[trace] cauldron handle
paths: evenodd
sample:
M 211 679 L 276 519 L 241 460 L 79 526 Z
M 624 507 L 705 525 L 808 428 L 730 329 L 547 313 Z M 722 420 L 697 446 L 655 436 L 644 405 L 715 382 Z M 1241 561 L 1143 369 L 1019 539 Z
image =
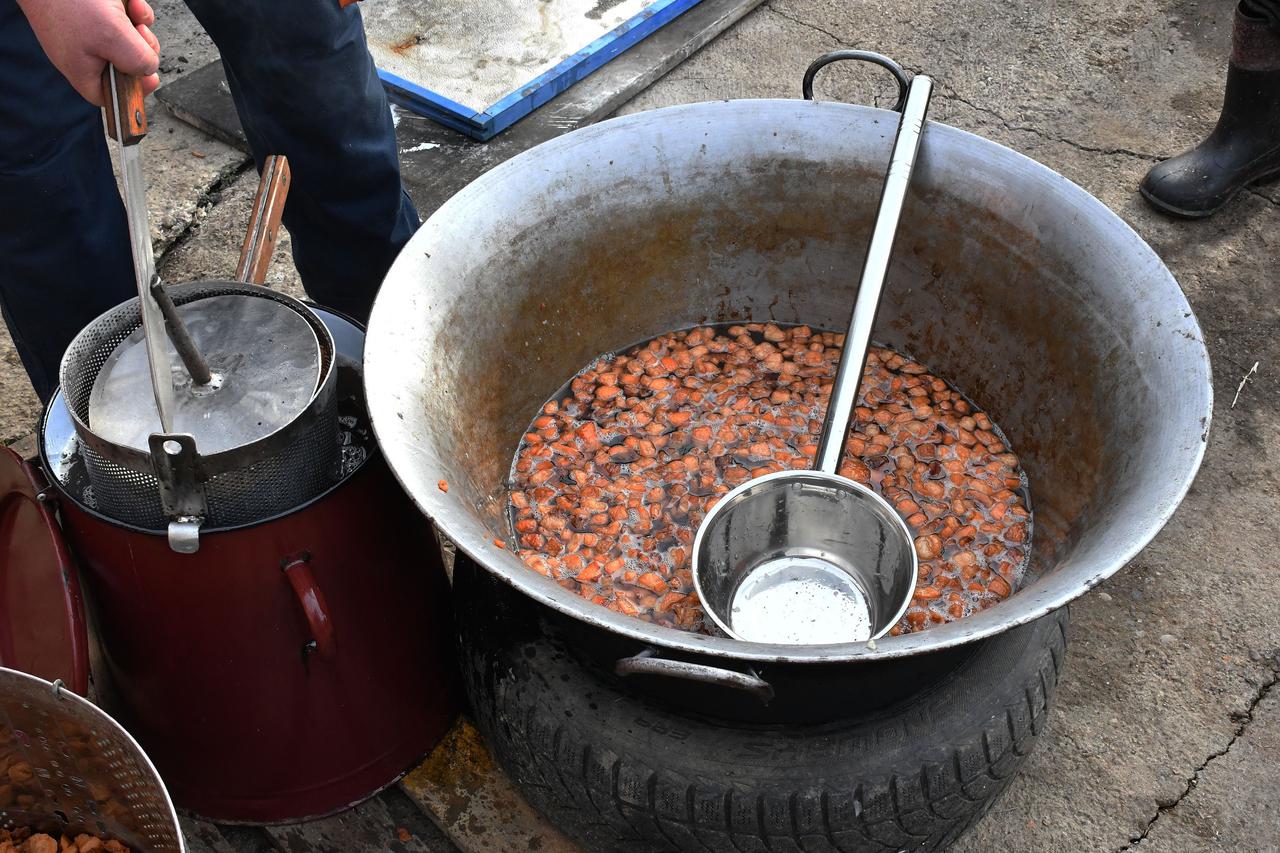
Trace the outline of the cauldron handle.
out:
M 294 592 L 312 634 L 312 642 L 305 647 L 322 659 L 331 660 L 336 657 L 336 641 L 334 628 L 324 596 L 316 582 L 309 566 L 310 554 L 301 554 L 283 560 L 282 568 Z
M 805 73 L 802 82 L 802 95 L 805 100 L 813 100 L 813 85 L 817 72 L 827 65 L 837 61 L 852 60 L 869 62 L 884 67 L 894 75 L 899 87 L 899 97 L 893 108 L 894 111 L 901 111 L 905 103 L 909 83 L 909 79 L 904 69 L 893 60 L 881 54 L 870 51 L 849 49 L 830 52 L 819 57 L 810 64 Z
M 616 662 L 614 670 L 616 675 L 624 677 L 634 675 L 653 675 L 670 677 L 731 688 L 753 694 L 766 706 L 774 697 L 775 691 L 771 685 L 752 671 L 744 673 L 703 664 L 657 657 L 655 650 L 647 649 L 631 657 L 620 659 Z

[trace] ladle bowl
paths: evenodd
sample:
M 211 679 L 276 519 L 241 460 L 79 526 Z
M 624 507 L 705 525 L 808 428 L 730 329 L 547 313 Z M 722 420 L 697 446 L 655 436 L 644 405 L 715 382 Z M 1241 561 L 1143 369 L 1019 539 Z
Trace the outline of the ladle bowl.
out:
M 756 642 L 821 645 L 856 642 L 882 637 L 901 619 L 911 601 L 918 565 L 910 533 L 899 515 L 872 490 L 850 479 L 818 471 L 781 471 L 750 480 L 726 494 L 705 517 L 694 541 L 695 587 L 708 617 L 729 637 Z

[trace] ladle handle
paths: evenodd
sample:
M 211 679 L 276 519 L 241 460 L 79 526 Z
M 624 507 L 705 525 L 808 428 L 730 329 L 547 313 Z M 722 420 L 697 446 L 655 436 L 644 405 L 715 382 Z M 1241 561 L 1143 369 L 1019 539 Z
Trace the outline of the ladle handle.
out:
M 913 172 L 933 85 L 931 78 L 917 74 L 909 84 L 862 273 L 853 313 L 825 417 L 814 468 L 829 474 L 837 475 L 865 364 L 873 327 L 897 232 L 906 195 Z
M 277 242 L 278 233 L 291 179 L 290 169 L 287 158 L 283 155 L 272 155 L 266 158 L 254 202 L 252 217 L 245 239 L 236 272 L 236 280 L 247 283 L 260 284 L 264 282 Z

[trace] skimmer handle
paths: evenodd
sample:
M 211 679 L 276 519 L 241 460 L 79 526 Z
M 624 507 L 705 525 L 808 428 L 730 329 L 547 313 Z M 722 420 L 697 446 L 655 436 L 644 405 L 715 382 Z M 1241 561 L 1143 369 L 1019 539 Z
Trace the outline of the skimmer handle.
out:
M 103 74 L 108 133 L 118 144 L 122 186 L 142 322 L 155 401 L 163 431 L 169 434 L 173 429 L 174 396 L 170 364 L 164 340 L 165 332 L 164 319 L 150 291 L 155 275 L 155 267 L 146 202 L 139 143 L 148 131 L 140 81 L 121 72 L 111 64 Z

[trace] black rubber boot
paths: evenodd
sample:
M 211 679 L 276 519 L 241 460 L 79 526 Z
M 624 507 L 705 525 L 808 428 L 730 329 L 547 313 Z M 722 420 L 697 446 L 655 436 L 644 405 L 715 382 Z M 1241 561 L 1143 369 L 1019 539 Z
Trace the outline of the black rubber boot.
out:
M 1211 216 L 1247 185 L 1280 175 L 1280 31 L 1272 27 L 1267 19 L 1238 8 L 1235 19 L 1232 50 L 1223 109 L 1214 131 L 1198 147 L 1152 167 L 1140 185 L 1141 193 L 1157 210 L 1180 217 L 1195 218 Z

